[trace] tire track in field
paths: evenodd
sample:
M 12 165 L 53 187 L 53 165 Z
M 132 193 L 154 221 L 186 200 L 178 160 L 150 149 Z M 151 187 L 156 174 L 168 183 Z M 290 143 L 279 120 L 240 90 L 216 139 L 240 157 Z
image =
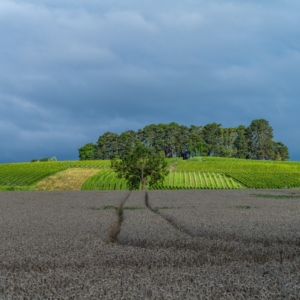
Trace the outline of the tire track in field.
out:
M 118 241 L 118 234 L 120 233 L 121 227 L 123 220 L 123 206 L 131 194 L 131 190 L 126 196 L 119 204 L 116 210 L 118 218 L 117 221 L 112 223 L 109 230 L 107 240 L 108 243 L 117 243 Z
M 184 263 L 192 257 L 196 261 L 201 260 L 205 263 L 217 265 L 221 263 L 230 263 L 234 261 L 239 261 L 244 262 L 250 260 L 260 264 L 264 264 L 272 259 L 282 263 L 283 260 L 290 260 L 295 259 L 295 251 L 293 247 L 290 251 L 283 245 L 279 247 L 276 245 L 271 245 L 267 247 L 261 244 L 253 243 L 250 245 L 237 241 L 225 239 L 216 239 L 212 237 L 201 237 L 192 235 L 176 223 L 176 220 L 169 219 L 157 212 L 157 210 L 153 209 L 149 203 L 149 196 L 147 192 L 140 196 L 135 192 L 130 192 L 120 204 L 118 211 L 118 222 L 115 233 L 112 237 L 111 241 L 121 246 L 130 246 L 148 249 L 166 249 L 171 248 L 174 253 L 180 252 L 184 257 Z M 138 200 L 144 201 L 144 209 L 140 206 L 131 206 L 140 203 Z M 128 202 L 125 206 L 126 199 Z
M 212 231 L 208 232 L 209 231 L 203 232 L 205 231 L 196 232 L 191 230 L 184 225 L 182 226 L 176 218 L 160 213 L 159 210 L 155 209 L 150 205 L 149 200 L 149 196 L 146 191 L 145 199 L 145 203 L 148 209 L 159 216 L 166 221 L 176 229 L 180 231 L 184 234 L 194 239 L 199 239 L 203 238 L 205 239 L 209 239 L 213 241 L 222 241 L 226 242 L 230 240 L 231 241 L 247 247 L 251 244 L 261 245 L 265 248 L 267 247 L 271 247 L 275 244 L 281 247 L 288 245 L 294 245 L 299 247 L 300 244 L 299 239 L 290 240 L 286 241 L 280 240 L 278 237 L 276 241 L 271 241 L 265 233 L 263 238 L 257 239 L 251 239 L 251 240 L 247 237 L 243 237 L 237 236 L 235 232 L 230 232 L 221 236 L 219 234 Z
M 133 191 L 123 208 L 124 213 L 123 218 L 122 228 L 118 236 L 118 243 L 125 246 L 130 246 L 153 249 L 164 248 L 176 248 L 178 249 L 195 248 L 194 244 L 194 240 L 177 229 L 159 215 L 154 213 L 146 206 L 145 199 L 145 191 Z
M 179 226 L 179 225 L 173 218 L 167 217 L 162 214 L 157 210 L 152 207 L 151 206 L 149 203 L 149 197 L 148 192 L 145 192 L 145 204 L 148 209 L 155 214 L 159 215 L 160 217 L 169 223 L 172 227 L 186 235 L 193 238 L 196 237 L 198 237 L 187 230 L 183 227 Z
M 165 215 L 161 213 L 156 209 L 151 206 L 149 202 L 149 196 L 147 191 L 145 194 L 145 202 L 146 206 L 149 210 L 155 214 L 159 215 L 160 217 L 166 221 L 174 228 L 178 230 L 184 234 L 192 238 L 207 238 L 213 240 L 215 239 L 222 240 L 222 238 L 222 237 L 221 237 L 212 233 L 206 234 L 196 233 L 183 226 L 180 225 L 178 221 L 174 218 Z M 249 242 L 240 240 L 237 242 L 245 244 L 249 244 Z M 225 240 L 228 240 L 228 236 L 227 238 L 223 238 Z M 234 238 L 232 237 L 233 238 L 229 238 L 230 239 Z M 262 242 L 257 242 L 260 243 Z

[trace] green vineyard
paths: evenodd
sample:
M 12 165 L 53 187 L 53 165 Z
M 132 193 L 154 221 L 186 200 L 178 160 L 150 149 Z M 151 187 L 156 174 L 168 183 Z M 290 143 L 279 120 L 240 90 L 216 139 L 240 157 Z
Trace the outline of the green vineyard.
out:
M 239 172 L 241 173 L 228 173 L 227 175 L 233 178 L 242 184 L 246 187 L 250 188 L 263 189 L 291 188 L 300 188 L 300 173 L 254 173 L 256 174 L 250 173 L 245 173 Z
M 170 164 L 174 165 L 176 171 L 193 172 L 199 171 L 202 172 L 218 172 L 223 174 L 230 173 L 278 173 L 282 174 L 291 173 L 300 173 L 300 162 L 278 161 L 252 160 L 229 158 L 207 157 L 202 158 L 195 157 L 188 160 L 176 159 L 170 159 Z
M 164 180 L 163 184 L 158 184 L 152 187 L 152 189 L 241 189 L 245 187 L 242 184 L 230 177 L 223 174 L 215 173 L 186 172 L 185 172 L 171 172 Z M 125 179 L 119 179 L 115 173 L 111 170 L 104 170 L 94 175 L 87 180 L 82 186 L 82 190 L 119 190 L 128 189 L 126 183 Z
M 167 189 L 173 189 L 177 188 L 182 189 L 190 188 L 197 189 L 239 189 L 244 188 L 242 184 L 236 181 L 232 178 L 223 174 L 219 173 L 209 172 L 211 173 L 189 172 L 175 172 L 170 173 L 165 179 L 163 185 L 159 187 Z
M 30 186 L 45 178 L 46 177 L 69 168 L 94 168 L 99 169 L 108 168 L 111 162 L 107 161 L 67 161 L 65 162 L 44 162 L 26 163 L 4 164 L 0 164 L 0 186 Z
M 85 182 L 82 187 L 82 190 L 128 190 L 127 185 L 125 180 L 123 179 L 119 179 L 116 174 L 116 173 L 111 170 L 112 169 L 108 169 L 106 170 L 100 171 L 100 172 L 92 176 L 87 180 Z
M 170 172 L 165 178 L 163 183 L 152 187 L 152 189 L 238 189 L 247 188 L 264 189 L 287 188 L 300 188 L 300 163 L 294 162 L 257 161 L 249 160 L 209 157 L 203 158 L 193 158 L 188 160 L 176 159 L 168 159 L 168 163 Z M 30 187 L 34 188 L 35 184 L 45 178 L 56 173 L 72 168 L 98 169 L 100 172 L 88 178 L 82 186 L 82 190 L 121 190 L 128 189 L 127 185 L 124 179 L 119 179 L 111 169 L 109 160 L 97 160 L 93 161 L 74 161 L 52 162 L 19 163 L 9 164 L 0 164 L 0 191 L 2 187 Z

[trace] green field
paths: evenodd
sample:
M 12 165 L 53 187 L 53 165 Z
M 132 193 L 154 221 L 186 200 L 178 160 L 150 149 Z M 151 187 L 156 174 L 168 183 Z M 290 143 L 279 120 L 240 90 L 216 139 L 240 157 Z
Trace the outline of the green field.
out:
M 150 189 L 238 189 L 245 188 L 243 185 L 232 178 L 227 176 L 223 174 L 218 173 L 182 172 L 175 172 L 177 171 L 169 173 L 162 184 L 158 184 Z M 87 180 L 82 187 L 83 190 L 118 190 L 127 189 L 126 183 L 124 179 L 119 179 L 116 175 L 112 170 L 108 169 L 100 172 L 94 175 Z
M 235 159 L 208 157 L 204 158 L 194 158 L 187 161 L 179 160 L 173 162 L 176 171 L 188 172 L 217 173 L 223 174 L 237 181 L 245 187 L 248 188 L 268 189 L 277 188 L 300 188 L 300 162 L 264 161 Z
M 264 173 L 300 173 L 300 162 L 278 161 L 249 160 L 243 159 L 226 158 L 210 157 L 204 157 L 202 158 L 196 157 L 188 160 L 173 159 L 169 160 L 176 166 L 176 171 L 183 171 L 187 172 L 190 171 L 211 172 L 230 173 L 235 172 Z
M 52 162 L 45 162 L 23 163 L 4 164 L 0 164 L 0 190 L 24 190 L 28 189 L 41 180 L 49 176 L 61 171 L 71 168 L 86 168 L 90 169 L 95 168 L 100 170 L 102 169 L 109 168 L 111 162 L 107 161 L 99 161 L 74 161 Z
M 196 157 L 186 161 L 179 159 L 168 159 L 169 168 L 171 172 L 166 177 L 163 183 L 155 185 L 152 189 L 234 189 L 251 188 L 264 189 L 281 188 L 300 188 L 300 162 L 294 162 L 259 161 L 210 157 L 200 158 Z M 34 185 L 41 180 L 58 172 L 71 168 L 78 168 L 99 169 L 100 172 L 88 178 L 82 186 L 82 190 L 119 190 L 128 189 L 125 180 L 117 178 L 116 174 L 109 168 L 111 162 L 107 160 L 97 160 L 95 161 L 75 161 L 53 162 L 20 163 L 8 164 L 0 164 L 0 190 L 19 190 L 34 189 Z

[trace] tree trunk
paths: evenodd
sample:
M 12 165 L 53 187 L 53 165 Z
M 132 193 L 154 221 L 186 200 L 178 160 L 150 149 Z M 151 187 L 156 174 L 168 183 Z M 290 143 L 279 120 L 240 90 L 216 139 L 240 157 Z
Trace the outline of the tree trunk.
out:
M 146 181 L 144 178 L 142 181 L 142 190 L 145 191 L 146 189 Z

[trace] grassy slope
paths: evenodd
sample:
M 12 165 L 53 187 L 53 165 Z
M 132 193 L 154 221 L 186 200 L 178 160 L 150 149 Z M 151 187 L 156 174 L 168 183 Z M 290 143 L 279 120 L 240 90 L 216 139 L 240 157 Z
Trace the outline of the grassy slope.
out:
M 34 189 L 34 185 L 38 182 L 43 180 L 49 176 L 56 174 L 65 170 L 77 168 L 86 169 L 97 169 L 95 170 L 107 169 L 111 163 L 108 161 L 61 161 L 59 162 L 46 162 L 24 163 L 0 164 L 0 191 L 30 190 Z
M 296 162 L 255 161 L 251 160 L 234 159 L 210 157 L 200 158 L 196 157 L 187 161 L 180 159 L 168 159 L 169 167 L 171 172 L 166 178 L 163 185 L 157 186 L 158 189 L 195 188 L 240 188 L 244 187 L 249 188 L 283 188 L 288 187 L 293 188 L 300 187 L 300 163 Z M 126 187 L 108 169 L 104 173 L 100 172 L 85 182 L 82 189 L 123 189 Z
M 170 160 L 170 163 L 176 167 L 176 171 L 186 171 L 184 172 L 193 171 L 209 172 L 232 173 L 239 173 L 243 172 L 260 173 L 300 173 L 300 162 L 276 161 L 264 161 L 252 160 L 238 159 L 228 158 L 206 157 L 200 158 L 196 157 L 185 161 L 176 159 Z
M 239 182 L 246 187 L 251 188 L 296 188 L 300 187 L 300 162 L 289 162 L 285 161 L 281 162 L 271 161 L 262 161 L 252 160 L 234 159 L 210 157 L 206 157 L 204 158 L 194 158 L 187 161 L 180 160 L 172 162 L 173 165 L 177 171 L 194 172 L 205 172 L 212 173 L 212 172 L 224 174 Z

